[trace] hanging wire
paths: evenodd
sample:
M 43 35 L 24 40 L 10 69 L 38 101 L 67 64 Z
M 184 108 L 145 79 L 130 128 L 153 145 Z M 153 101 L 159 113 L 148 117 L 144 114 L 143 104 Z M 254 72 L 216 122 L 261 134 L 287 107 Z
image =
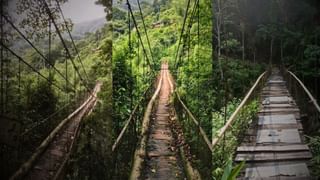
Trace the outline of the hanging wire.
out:
M 72 36 L 66 20 L 65 18 L 59 2 L 60 1 L 56 0 L 57 5 L 63 20 L 65 24 L 66 29 L 71 40 L 73 46 L 75 50 L 79 61 L 84 72 L 87 82 L 88 84 L 89 78 L 84 67 L 82 60 L 79 54 L 80 54 L 76 45 L 75 44 L 74 40 Z
M 143 15 L 140 4 L 140 0 L 137 0 L 138 5 L 140 14 L 142 21 L 144 29 L 144 30 L 146 37 L 148 46 L 150 53 L 151 58 L 154 63 L 155 63 L 155 62 L 152 50 L 150 43 L 149 37 L 147 31 Z
M 4 65 L 4 57 L 3 48 L 1 45 L 0 54 L 1 61 L 0 63 L 1 79 L 1 84 L 0 95 L 1 115 L 5 114 L 4 113 L 4 73 L 3 69 Z M 1 25 L 0 30 L 1 37 L 0 38 L 1 43 L 4 43 L 4 30 L 3 32 L 4 23 L 2 14 L 4 13 L 3 10 L 4 7 L 3 3 L 5 2 L 1 1 L 1 5 L 0 9 L 1 13 L 0 22 Z
M 174 61 L 174 66 L 176 70 L 177 68 L 177 59 L 179 54 L 179 50 L 181 43 L 181 39 L 182 41 L 184 31 L 187 18 L 190 4 L 190 0 L 188 0 L 187 7 L 184 17 L 183 26 L 181 32 L 180 31 L 180 36 L 178 46 L 176 52 L 175 60 Z
M 127 0 L 128 9 L 129 9 L 131 16 L 137 32 L 139 39 L 141 43 L 142 48 L 144 53 L 145 54 L 148 65 L 150 68 L 153 74 L 154 75 L 155 75 L 154 68 L 153 69 L 154 65 L 153 66 L 150 61 L 149 59 L 145 48 L 143 43 L 139 29 L 137 23 L 133 14 L 129 0 Z M 152 63 L 154 64 L 154 62 Z
M 46 80 L 49 84 L 54 86 L 63 92 L 64 92 L 64 88 L 61 87 L 52 81 L 50 80 L 42 74 L 36 69 L 32 66 L 26 61 L 12 50 L 5 45 L 1 42 L 1 46 L 5 48 L 8 51 L 22 62 L 38 75 L 40 77 L 41 77 Z
M 198 23 L 197 32 L 197 47 L 198 45 L 197 54 L 197 60 L 198 58 L 197 65 L 197 71 L 198 69 L 197 76 L 198 74 L 197 78 L 198 84 L 197 93 L 198 107 L 197 111 L 198 110 L 197 114 L 199 121 L 199 126 L 201 122 L 200 119 L 202 119 L 198 116 L 200 116 L 200 2 L 198 2 L 197 7 L 197 25 Z
M 133 61 L 131 54 L 132 54 L 131 37 L 131 22 L 129 6 L 131 5 L 127 4 L 128 6 L 128 31 L 129 29 L 128 36 L 128 42 L 129 52 L 130 56 L 129 54 L 130 59 L 129 57 L 130 63 L 130 78 L 131 76 L 130 81 L 130 109 L 134 108 L 133 107 L 133 77 L 132 68 L 133 70 L 132 63 L 132 59 Z
M 45 0 L 42 0 L 43 3 L 46 9 L 48 15 L 51 19 L 53 24 L 60 39 L 64 48 L 66 51 L 69 58 L 72 63 L 72 64 L 78 75 L 80 80 L 83 84 L 87 91 L 91 93 L 91 91 L 87 84 L 84 80 L 80 73 L 78 68 L 73 60 L 73 59 L 69 50 L 67 47 L 66 43 L 62 36 L 62 35 L 58 26 L 48 5 Z
M 37 48 L 35 46 L 20 30 L 12 23 L 13 22 L 8 19 L 10 18 L 8 18 L 2 14 L 1 16 L 7 21 L 14 30 L 20 34 L 20 35 L 34 50 L 41 56 L 43 60 L 49 64 L 55 71 L 56 72 L 65 80 L 66 80 L 65 76 L 47 59 L 43 53 L 41 53 L 41 51 Z

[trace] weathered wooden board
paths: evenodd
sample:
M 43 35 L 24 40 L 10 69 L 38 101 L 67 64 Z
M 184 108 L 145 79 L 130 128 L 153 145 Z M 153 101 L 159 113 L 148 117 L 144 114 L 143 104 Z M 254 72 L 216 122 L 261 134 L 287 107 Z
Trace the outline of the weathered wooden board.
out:
M 295 118 L 294 114 L 288 114 L 286 115 L 273 115 L 259 116 L 259 120 L 258 124 L 260 125 L 269 124 L 296 124 L 297 122 Z
M 279 96 L 277 97 L 271 97 L 265 98 L 265 100 L 270 102 L 270 104 L 273 103 L 288 103 L 292 101 L 292 98 L 287 96 Z
M 267 104 L 262 106 L 265 108 L 291 108 L 295 107 L 291 104 Z
M 282 176 L 301 177 L 306 177 L 310 175 L 306 164 L 305 163 L 301 163 L 301 164 L 279 165 L 272 166 L 258 167 L 250 168 L 246 168 L 245 177 L 248 178 L 260 178 L 269 177 Z
M 297 108 L 282 108 L 270 109 L 266 108 L 264 109 L 259 111 L 259 113 L 276 113 L 289 114 L 297 112 L 299 112 L 299 109 Z
M 282 152 L 260 152 L 254 153 L 256 152 L 248 153 L 238 153 L 236 156 L 235 161 L 258 162 L 256 161 L 270 161 L 268 162 L 274 161 L 272 162 L 281 161 L 300 160 L 307 160 L 311 159 L 312 156 L 310 152 L 308 151 L 304 151 L 302 152 L 290 152 L 286 153 Z
M 309 147 L 307 145 L 303 144 L 294 144 L 292 145 L 282 145 L 284 146 L 276 145 L 258 146 L 241 146 L 237 148 L 237 152 L 270 152 L 278 152 L 295 151 L 309 151 Z
M 262 130 L 258 130 L 257 135 L 257 140 L 256 138 L 257 143 L 278 143 L 276 142 L 283 143 L 300 143 L 301 141 L 299 133 L 297 129 L 286 129 L 280 130 L 268 129 L 264 129 Z
M 269 80 L 268 83 L 282 84 L 284 84 L 286 82 L 282 80 Z

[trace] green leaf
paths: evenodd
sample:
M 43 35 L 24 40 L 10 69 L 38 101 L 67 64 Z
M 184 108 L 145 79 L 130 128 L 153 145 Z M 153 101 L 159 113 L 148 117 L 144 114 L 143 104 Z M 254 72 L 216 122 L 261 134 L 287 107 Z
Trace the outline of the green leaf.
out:
M 229 159 L 225 168 L 224 171 L 222 178 L 222 180 L 228 180 L 229 178 L 230 172 L 231 174 L 232 166 L 232 161 L 233 160 Z
M 228 179 L 229 180 L 235 180 L 238 175 L 243 167 L 244 167 L 245 163 L 243 160 L 241 163 L 234 167 Z

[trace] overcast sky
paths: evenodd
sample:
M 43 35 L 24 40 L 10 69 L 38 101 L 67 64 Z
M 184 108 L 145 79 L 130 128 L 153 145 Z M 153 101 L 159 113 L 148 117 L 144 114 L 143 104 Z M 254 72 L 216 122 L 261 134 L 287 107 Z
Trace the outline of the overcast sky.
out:
M 103 17 L 105 17 L 104 7 L 100 5 L 96 5 L 95 2 L 95 0 L 67 0 L 69 1 L 62 6 L 62 7 L 65 17 L 71 18 L 74 23 L 77 23 L 84 22 L 96 19 Z
M 66 18 L 70 18 L 73 22 L 74 23 L 79 23 L 88 21 L 96 19 L 103 17 L 105 17 L 104 7 L 100 5 L 96 5 L 95 2 L 97 0 L 68 0 L 68 2 L 62 5 L 62 9 L 64 14 Z M 19 0 L 13 0 L 9 1 L 9 8 L 10 14 L 19 19 L 19 17 L 15 14 L 16 6 L 16 2 Z

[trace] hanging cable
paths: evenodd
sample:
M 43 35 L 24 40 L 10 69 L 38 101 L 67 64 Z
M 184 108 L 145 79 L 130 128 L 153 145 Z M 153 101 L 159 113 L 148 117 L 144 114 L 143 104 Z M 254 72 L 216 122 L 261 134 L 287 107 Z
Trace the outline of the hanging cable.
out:
M 130 57 L 129 60 L 130 58 L 130 109 L 132 109 L 133 105 L 133 81 L 132 64 L 132 59 L 131 52 L 132 54 L 131 39 L 131 21 L 129 8 L 128 6 L 128 31 L 129 29 L 128 36 L 128 45 Z M 127 5 L 129 6 L 129 4 Z
M 190 34 L 190 32 L 192 25 L 195 15 L 197 5 L 199 2 L 199 0 L 196 0 L 193 6 L 193 8 L 191 12 L 191 15 L 187 24 L 187 28 L 186 32 L 188 32 L 187 35 L 183 35 L 182 33 L 182 42 L 183 46 L 182 49 L 184 50 L 182 50 L 183 52 L 187 45 L 185 44 L 188 43 L 188 38 Z M 177 52 L 178 53 L 177 56 L 179 53 L 179 59 L 175 60 L 175 69 L 178 69 L 178 67 L 180 63 L 182 55 L 181 53 Z M 180 45 L 180 42 L 179 43 Z
M 198 110 L 197 115 L 199 120 L 199 124 L 201 123 L 200 119 L 202 119 L 198 116 L 200 116 L 200 2 L 198 2 L 197 7 L 197 26 L 198 24 L 197 31 L 197 47 L 198 45 L 197 54 L 197 71 L 198 69 L 197 76 L 198 74 L 197 78 L 198 84 L 197 92 L 198 106 Z
M 55 27 L 57 33 L 62 43 L 62 44 L 66 51 L 70 60 L 71 60 L 72 64 L 78 75 L 85 88 L 86 88 L 88 92 L 91 92 L 90 88 L 87 85 L 84 81 L 84 80 L 81 75 L 78 69 L 78 68 L 73 60 L 73 59 L 68 48 L 67 47 L 66 43 L 63 38 L 59 28 L 58 29 L 58 25 L 56 23 L 52 13 L 48 5 L 45 0 L 42 0 L 42 1 L 44 4 L 47 12 L 52 21 L 52 22 Z
M 177 67 L 176 67 L 177 65 L 177 60 L 179 52 L 180 44 L 181 44 L 181 40 L 183 36 L 185 26 L 188 14 L 190 4 L 190 0 L 188 0 L 186 12 L 185 12 L 183 24 L 182 29 L 181 31 L 178 45 L 175 58 L 174 63 L 175 70 Z
M 77 47 L 76 46 L 74 40 L 72 36 L 69 27 L 68 29 L 68 25 L 67 22 L 65 18 L 59 2 L 60 1 L 56 0 L 57 5 L 63 20 L 65 24 L 65 26 L 67 30 L 67 31 L 72 43 L 77 55 L 79 61 L 86 77 L 86 78 L 88 84 L 89 78 L 87 74 L 83 64 L 81 58 L 79 54 L 80 54 Z
M 3 48 L 1 45 L 0 53 L 1 63 L 0 61 L 1 84 L 0 95 L 1 115 L 5 114 L 4 113 L 4 73 L 3 69 L 4 65 L 4 59 Z M 1 31 L 0 34 L 1 37 L 0 38 L 1 43 L 4 43 L 4 30 L 3 32 L 4 23 L 2 14 L 4 13 L 3 10 L 3 1 L 0 2 L 1 3 L 0 12 L 1 10 L 0 25 L 1 25 L 0 30 Z
M 27 62 L 20 56 L 17 54 L 12 50 L 5 45 L 1 42 L 1 46 L 3 47 L 13 55 L 16 57 L 22 62 L 26 65 L 33 71 L 48 82 L 49 84 L 54 86 L 63 92 L 64 92 L 64 88 L 63 88 L 56 84 L 51 80 L 46 77 L 37 70 Z
M 144 31 L 146 35 L 147 42 L 150 53 L 151 58 L 154 63 L 155 61 L 153 55 L 153 53 L 151 47 L 150 42 L 147 31 L 143 15 L 140 4 L 140 0 L 137 0 L 138 5 L 140 13 L 140 14 L 142 21 L 144 29 Z
M 46 56 L 42 54 L 38 48 L 36 48 L 34 44 L 20 31 L 7 17 L 3 15 L 1 15 L 10 25 L 15 31 L 19 33 L 22 38 L 39 54 L 44 60 L 46 62 L 61 76 L 64 80 L 66 80 L 65 76 L 49 61 Z
M 141 43 L 144 54 L 145 54 L 148 65 L 150 68 L 153 74 L 154 75 L 155 75 L 153 66 L 150 62 L 149 57 L 148 59 L 147 53 L 142 40 L 140 32 L 133 14 L 129 0 L 127 0 L 128 9 L 129 9 L 131 16 L 137 32 L 139 39 Z

